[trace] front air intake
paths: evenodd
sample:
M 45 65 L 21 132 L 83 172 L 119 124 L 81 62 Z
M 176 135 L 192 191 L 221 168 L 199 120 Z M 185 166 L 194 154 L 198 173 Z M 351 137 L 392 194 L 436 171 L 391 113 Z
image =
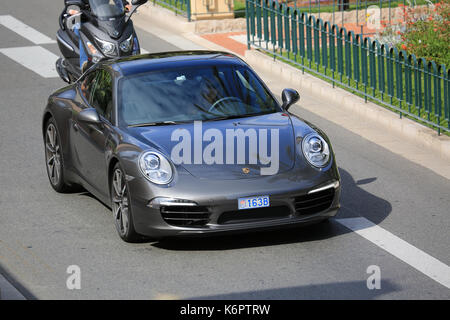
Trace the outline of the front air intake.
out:
M 318 213 L 328 209 L 332 204 L 334 198 L 335 192 L 335 188 L 330 188 L 325 190 L 317 192 L 296 197 L 295 200 L 295 210 L 298 215 L 308 215 Z
M 204 226 L 209 222 L 210 218 L 210 213 L 207 207 L 201 206 L 180 206 L 162 206 L 160 209 L 161 214 L 164 221 L 171 225 L 178 226 Z
M 287 218 L 291 213 L 289 207 L 285 206 L 277 206 L 273 207 L 257 208 L 250 209 L 233 211 L 229 211 L 222 213 L 218 220 L 218 224 L 228 224 L 250 222 L 255 222 L 273 220 Z

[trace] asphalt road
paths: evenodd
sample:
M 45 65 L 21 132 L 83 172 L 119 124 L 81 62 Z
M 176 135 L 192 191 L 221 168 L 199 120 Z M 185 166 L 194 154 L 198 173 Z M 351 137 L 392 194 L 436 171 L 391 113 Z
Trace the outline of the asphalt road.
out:
M 65 84 L 58 78 L 44 76 L 23 65 L 29 63 L 34 69 L 38 53 L 60 55 L 55 43 L 36 44 L 19 34 L 20 28 L 12 31 L 0 23 L 0 271 L 28 298 L 51 299 L 156 299 L 160 298 L 301 299 L 450 299 L 450 289 L 414 267 L 414 263 L 402 260 L 390 253 L 389 244 L 383 249 L 383 232 L 380 246 L 347 228 L 338 220 L 306 228 L 204 239 L 180 239 L 134 244 L 126 244 L 117 236 L 110 211 L 88 193 L 56 194 L 50 186 L 46 174 L 41 129 L 41 117 L 48 95 Z M 343 181 L 342 207 L 338 219 L 362 217 L 439 261 L 445 273 L 450 263 L 450 181 L 378 146 L 301 108 L 296 108 L 300 115 L 324 129 L 332 139 Z M 58 18 L 63 1 L 37 0 L 2 1 L 0 16 L 10 15 L 54 40 Z M 142 46 L 149 51 L 165 51 L 178 49 L 154 35 L 138 30 Z M 81 290 L 67 290 L 67 267 L 75 264 L 81 268 Z M 369 290 L 366 285 L 367 267 L 377 265 L 381 272 L 381 289 Z M 28 46 L 26 61 L 18 62 L 7 56 L 2 49 Z M 449 275 L 439 274 L 441 280 Z

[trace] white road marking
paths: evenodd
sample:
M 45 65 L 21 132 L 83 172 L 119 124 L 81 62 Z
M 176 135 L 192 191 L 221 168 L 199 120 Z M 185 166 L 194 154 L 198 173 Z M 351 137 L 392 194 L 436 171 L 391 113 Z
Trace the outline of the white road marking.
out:
M 433 257 L 384 229 L 376 225 L 370 221 L 362 217 L 358 217 L 356 218 L 352 218 L 336 219 L 336 221 L 393 255 L 416 269 L 437 282 L 450 289 L 450 267 Z
M 55 41 L 17 19 L 9 15 L 2 15 L 0 18 L 0 24 L 1 24 L 12 31 L 27 39 L 35 44 L 48 44 L 57 43 Z
M 39 46 L 32 46 L 30 47 L 21 47 L 0 49 L 0 53 L 2 53 L 7 56 L 11 59 L 31 70 L 45 78 L 59 77 L 56 71 L 55 63 L 58 58 L 55 54 Z

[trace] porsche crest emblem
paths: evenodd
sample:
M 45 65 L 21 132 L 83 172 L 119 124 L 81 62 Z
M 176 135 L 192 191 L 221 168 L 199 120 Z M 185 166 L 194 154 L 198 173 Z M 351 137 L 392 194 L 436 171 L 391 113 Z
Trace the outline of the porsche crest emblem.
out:
M 250 173 L 250 169 L 245 167 L 243 169 L 242 167 L 242 171 L 245 175 L 246 174 Z

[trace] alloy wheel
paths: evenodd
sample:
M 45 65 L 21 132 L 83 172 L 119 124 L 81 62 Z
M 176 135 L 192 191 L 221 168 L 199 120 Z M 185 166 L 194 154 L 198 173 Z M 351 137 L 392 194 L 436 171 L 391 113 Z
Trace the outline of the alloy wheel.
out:
M 128 196 L 126 184 L 124 175 L 120 168 L 116 168 L 113 174 L 112 185 L 112 202 L 113 212 L 117 229 L 123 235 L 127 234 L 129 227 L 129 209 Z
M 50 123 L 47 128 L 45 144 L 46 148 L 46 159 L 48 174 L 51 182 L 55 187 L 60 183 L 61 173 L 61 157 L 60 146 L 57 132 L 56 128 L 54 124 Z

